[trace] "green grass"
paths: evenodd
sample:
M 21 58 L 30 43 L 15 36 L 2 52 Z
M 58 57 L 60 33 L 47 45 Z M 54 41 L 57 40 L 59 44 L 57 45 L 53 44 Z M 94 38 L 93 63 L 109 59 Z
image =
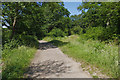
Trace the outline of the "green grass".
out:
M 2 74 L 2 76 L 3 80 L 7 80 L 13 78 L 22 78 L 23 77 L 23 73 L 27 70 L 26 69 L 29 65 L 31 61 L 31 57 L 32 59 L 36 51 L 36 49 L 35 48 L 25 47 L 26 46 L 22 46 L 17 48 L 11 49 L 13 50 L 7 49 L 3 50 L 3 57 L 2 55 L 3 59 L 2 57 L 4 64 Z
M 83 36 L 72 35 L 71 37 L 67 37 L 59 38 L 61 37 L 53 38 L 48 37 L 44 38 L 44 40 L 49 41 L 50 41 L 55 45 L 59 47 L 63 52 L 64 53 L 71 57 L 77 61 L 83 61 L 88 64 L 93 65 L 101 70 L 101 72 L 111 77 L 116 77 L 114 78 L 118 77 L 118 46 L 111 43 L 107 44 L 106 44 L 103 42 L 102 42 L 95 40 L 90 40 L 90 39 L 88 40 L 82 37 Z M 61 46 L 59 46 L 59 44 L 63 44 L 64 42 L 68 43 Z

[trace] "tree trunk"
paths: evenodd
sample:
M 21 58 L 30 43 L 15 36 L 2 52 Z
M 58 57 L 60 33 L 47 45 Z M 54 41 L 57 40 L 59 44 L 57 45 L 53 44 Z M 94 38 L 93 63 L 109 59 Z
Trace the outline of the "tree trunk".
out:
M 12 27 L 13 25 L 12 32 L 10 39 L 12 39 L 15 33 L 15 29 L 16 19 L 18 17 L 14 17 L 14 21 Z

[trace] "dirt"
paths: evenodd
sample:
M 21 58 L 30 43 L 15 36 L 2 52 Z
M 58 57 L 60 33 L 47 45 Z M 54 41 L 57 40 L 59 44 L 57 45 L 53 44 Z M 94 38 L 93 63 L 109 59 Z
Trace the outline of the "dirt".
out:
M 32 60 L 31 64 L 28 69 L 26 73 L 25 72 L 25 77 L 30 78 L 92 78 L 92 77 L 88 72 L 84 72 L 82 68 L 80 63 L 78 63 L 72 59 L 70 58 L 66 55 L 58 48 L 50 43 L 40 40 L 42 41 L 38 41 L 40 42 L 40 47 L 35 55 L 34 59 Z

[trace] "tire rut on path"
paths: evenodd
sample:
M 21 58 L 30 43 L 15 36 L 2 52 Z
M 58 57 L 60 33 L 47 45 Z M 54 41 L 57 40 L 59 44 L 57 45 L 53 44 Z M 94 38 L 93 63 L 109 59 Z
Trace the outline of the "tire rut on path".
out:
M 80 65 L 80 63 L 78 63 L 73 60 L 66 55 L 62 53 L 62 51 L 58 48 L 50 43 L 40 40 L 42 41 L 38 41 L 40 42 L 40 47 L 35 55 L 34 59 L 32 60 L 31 64 L 28 69 L 26 73 L 25 72 L 25 77 L 30 78 L 92 78 L 89 73 L 83 71 Z

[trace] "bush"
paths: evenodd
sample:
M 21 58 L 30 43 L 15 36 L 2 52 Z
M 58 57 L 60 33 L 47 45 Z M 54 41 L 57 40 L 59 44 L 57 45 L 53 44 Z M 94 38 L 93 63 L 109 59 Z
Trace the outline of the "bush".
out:
M 82 34 L 83 33 L 83 29 L 79 26 L 74 26 L 72 29 L 72 34 Z
M 18 40 L 19 42 L 20 40 L 20 45 L 29 46 L 27 47 L 32 47 L 39 48 L 39 43 L 36 36 L 30 35 L 19 35 L 18 37 L 18 35 L 13 38 Z
M 86 33 L 84 34 L 87 39 L 91 38 L 92 39 L 96 39 L 94 40 L 98 39 L 101 39 L 102 36 L 101 35 L 103 32 L 105 28 L 103 27 L 88 27 L 90 28 L 86 29 Z
M 6 49 L 4 50 L 9 49 L 13 49 L 18 47 L 19 45 L 20 47 L 20 42 L 17 40 L 11 39 L 13 40 L 9 40 L 5 41 L 5 44 L 3 45 L 3 49 Z
M 60 29 L 57 28 L 53 29 L 49 34 L 48 32 L 48 36 L 55 37 L 64 37 L 65 35 L 65 33 Z
M 4 49 L 13 49 L 23 45 L 25 46 L 32 47 L 39 48 L 39 43 L 36 36 L 30 35 L 15 35 L 17 36 L 13 36 L 15 37 L 11 40 L 10 41 L 8 37 L 8 40 L 4 41 L 3 48 Z
M 118 34 L 116 34 L 117 30 L 115 27 L 116 26 L 108 26 L 105 30 L 104 28 L 102 35 L 101 33 L 102 39 L 103 40 L 109 40 L 107 39 L 111 40 L 118 39 Z
M 10 39 L 11 31 L 6 28 L 3 28 L 2 31 L 2 44 L 4 45 L 7 40 L 8 42 L 9 37 Z
M 90 27 L 86 29 L 86 33 L 84 35 L 86 38 L 87 39 L 102 40 L 100 41 L 112 42 L 110 41 L 114 42 L 113 41 L 117 44 L 119 43 L 118 38 L 119 35 L 115 33 L 117 32 L 116 28 L 115 28 L 111 26 L 107 26 L 106 28 L 104 27 Z

